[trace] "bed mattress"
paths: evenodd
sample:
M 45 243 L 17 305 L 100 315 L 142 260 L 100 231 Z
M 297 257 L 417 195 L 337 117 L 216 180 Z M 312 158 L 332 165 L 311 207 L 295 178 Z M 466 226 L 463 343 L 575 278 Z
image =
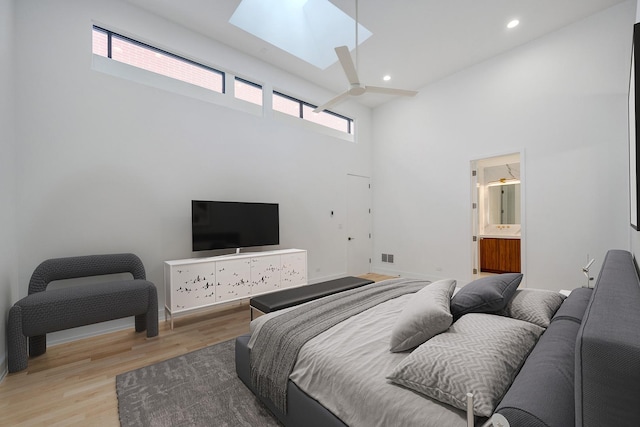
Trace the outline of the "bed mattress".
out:
M 290 378 L 298 387 L 329 410 L 349 426 L 387 426 L 391 425 L 414 426 L 437 426 L 466 427 L 466 417 L 464 412 L 400 386 L 391 383 L 386 377 L 409 353 L 390 353 L 390 335 L 397 317 L 413 294 L 409 294 L 388 301 L 356 315 L 313 338 L 302 347 Z M 252 332 L 257 332 L 265 321 L 280 312 L 275 312 L 252 321 Z

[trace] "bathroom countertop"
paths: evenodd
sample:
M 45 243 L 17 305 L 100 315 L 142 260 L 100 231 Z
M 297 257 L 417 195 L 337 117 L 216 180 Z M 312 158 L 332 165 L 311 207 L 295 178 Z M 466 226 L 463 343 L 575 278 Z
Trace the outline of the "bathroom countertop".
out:
M 477 237 L 482 238 L 489 238 L 508 239 L 521 239 L 521 236 L 519 235 L 498 234 L 497 234 L 482 234 Z

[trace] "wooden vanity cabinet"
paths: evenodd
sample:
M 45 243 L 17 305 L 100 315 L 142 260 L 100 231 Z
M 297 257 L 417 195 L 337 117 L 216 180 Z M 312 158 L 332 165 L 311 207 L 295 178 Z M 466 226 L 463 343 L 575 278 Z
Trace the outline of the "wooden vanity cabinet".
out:
M 483 238 L 480 238 L 480 272 L 503 273 L 517 273 L 521 272 L 521 258 L 520 239 Z

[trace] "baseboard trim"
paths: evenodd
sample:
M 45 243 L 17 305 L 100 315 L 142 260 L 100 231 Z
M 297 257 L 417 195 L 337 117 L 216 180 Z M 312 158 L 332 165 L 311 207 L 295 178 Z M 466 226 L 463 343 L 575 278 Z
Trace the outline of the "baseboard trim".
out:
M 348 276 L 346 272 L 325 276 L 319 278 L 315 278 L 311 280 L 308 281 L 308 284 L 315 284 L 340 278 Z

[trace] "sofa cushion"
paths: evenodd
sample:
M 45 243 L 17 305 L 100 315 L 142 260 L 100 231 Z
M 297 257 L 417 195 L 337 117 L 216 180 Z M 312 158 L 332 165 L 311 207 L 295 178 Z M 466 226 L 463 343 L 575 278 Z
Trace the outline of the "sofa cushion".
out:
M 153 283 L 145 280 L 125 280 L 121 281 L 109 282 L 55 289 L 51 289 L 29 295 L 15 303 L 22 310 L 22 331 L 25 336 L 35 336 L 80 326 L 146 313 L 152 303 L 151 299 L 156 295 L 155 288 L 152 292 Z

